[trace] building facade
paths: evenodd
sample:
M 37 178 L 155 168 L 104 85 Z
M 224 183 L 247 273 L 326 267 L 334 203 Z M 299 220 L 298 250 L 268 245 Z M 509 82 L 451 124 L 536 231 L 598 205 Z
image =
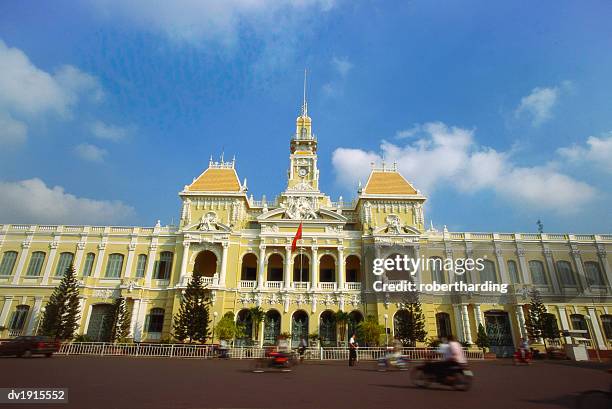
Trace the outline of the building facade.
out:
M 260 305 L 266 312 L 259 343 L 273 343 L 279 333 L 290 333 L 295 343 L 302 335 L 317 333 L 324 345 L 335 345 L 337 336 L 332 316 L 338 309 L 350 313 L 355 323 L 372 314 L 392 332 L 403 317 L 402 300 L 397 295 L 373 291 L 372 259 L 392 257 L 399 252 L 418 258 L 485 258 L 485 270 L 459 276 L 445 270 L 424 271 L 414 277 L 418 282 L 490 281 L 510 284 L 508 294 L 457 292 L 420 294 L 429 338 L 452 333 L 470 344 L 475 341 L 478 324 L 486 324 L 496 351 L 511 350 L 525 334 L 527 291 L 537 287 L 560 329 L 584 330 L 585 342 L 603 349 L 612 348 L 612 272 L 608 255 L 612 250 L 612 234 L 476 233 L 439 231 L 426 227 L 424 213 L 426 198 L 398 172 L 395 165 L 372 168 L 367 182 L 359 188 L 354 201 L 333 201 L 320 190 L 316 140 L 305 102 L 291 141 L 286 189 L 274 201 L 256 200 L 247 191 L 246 179 L 241 183 L 233 162 L 210 160 L 207 168 L 178 194 L 182 200 L 179 226 L 129 227 L 0 224 L 0 326 L 3 338 L 36 333 L 42 309 L 67 266 L 74 264 L 80 281 L 81 313 L 79 333 L 97 341 L 105 339 L 112 302 L 118 297 L 126 297 L 131 312 L 133 340 L 154 342 L 171 338 L 172 318 L 178 310 L 181 294 L 194 270 L 203 273 L 212 298 L 212 325 L 230 310 L 239 320 L 247 320 L 246 309 Z M 290 246 L 299 224 L 303 223 L 303 238 L 294 252 Z M 385 272 L 386 281 L 403 280 L 405 272 Z

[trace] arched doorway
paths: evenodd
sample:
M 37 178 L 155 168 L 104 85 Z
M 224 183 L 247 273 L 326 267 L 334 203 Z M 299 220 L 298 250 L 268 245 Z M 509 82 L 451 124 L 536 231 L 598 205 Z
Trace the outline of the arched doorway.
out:
M 264 345 L 276 345 L 277 339 L 280 334 L 281 322 L 281 316 L 279 312 L 275 310 L 270 310 L 265 314 L 264 325 Z
M 283 281 L 283 259 L 281 255 L 274 253 L 268 258 L 267 273 L 267 281 L 274 281 L 278 282 Z
M 251 253 L 245 254 L 242 259 L 242 263 L 241 280 L 246 281 L 255 281 L 257 274 L 257 255 Z
M 319 335 L 321 346 L 326 347 L 333 347 L 337 346 L 337 333 L 336 324 L 333 311 L 327 310 L 320 314 Z
M 194 273 L 201 273 L 205 277 L 213 277 L 217 270 L 217 257 L 211 250 L 206 250 L 199 252 L 195 260 L 194 267 Z
M 437 334 L 438 338 L 446 338 L 450 335 L 452 335 L 451 323 L 449 314 L 444 312 L 440 312 L 436 314 L 436 320 Z
M 352 334 L 357 334 L 357 328 L 360 323 L 364 320 L 364 318 L 361 312 L 356 310 L 355 310 L 350 313 L 349 312 L 348 331 L 348 337 L 352 337 Z M 361 344 L 361 341 L 358 336 L 358 343 Z
M 356 255 L 351 255 L 346 258 L 345 266 L 346 278 L 346 282 L 361 282 L 360 259 Z
M 336 282 L 335 271 L 335 259 L 330 255 L 325 255 L 321 257 L 319 264 L 319 276 L 320 282 Z
M 292 316 L 291 335 L 291 339 L 292 347 L 297 347 L 302 337 L 308 340 L 309 320 L 308 314 L 302 310 L 297 310 Z
M 307 255 L 298 253 L 294 258 L 294 262 L 293 279 L 294 282 L 310 282 L 309 269 L 310 259 Z
M 88 327 L 86 336 L 94 342 L 109 342 L 112 334 L 112 329 L 114 318 L 114 306 L 111 304 L 97 304 L 92 306 Z
M 238 312 L 236 323 L 242 326 L 243 330 L 243 336 L 236 339 L 236 346 L 251 346 L 253 342 L 252 340 L 253 328 L 253 324 L 250 312 L 248 309 L 243 309 Z
M 510 357 L 514 352 L 514 345 L 511 330 L 509 317 L 507 312 L 495 310 L 496 311 L 488 311 L 484 313 L 486 330 L 490 343 L 490 350 L 499 357 Z

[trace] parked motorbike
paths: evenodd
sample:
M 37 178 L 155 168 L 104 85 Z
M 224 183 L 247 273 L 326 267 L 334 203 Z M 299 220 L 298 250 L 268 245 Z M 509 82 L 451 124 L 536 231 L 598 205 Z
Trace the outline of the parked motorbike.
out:
M 293 367 L 297 364 L 297 358 L 294 353 L 286 352 L 268 352 L 265 357 L 256 359 L 254 361 L 254 365 L 253 372 L 260 373 L 270 369 L 284 371 L 282 372 L 287 372 L 291 371 Z
M 418 387 L 425 388 L 433 384 L 449 386 L 456 390 L 463 391 L 470 389 L 474 375 L 467 365 L 456 364 L 449 367 L 442 366 L 440 362 L 426 362 L 421 365 L 416 366 L 411 373 L 411 379 L 414 385 Z
M 525 364 L 525 365 L 529 365 L 534 357 L 530 351 L 525 351 L 522 354 L 520 350 L 519 350 L 514 353 L 513 357 L 513 361 L 514 365 Z
M 409 370 L 409 360 L 407 356 L 402 356 L 395 357 L 391 356 L 386 356 L 378 359 L 376 363 L 378 371 L 386 371 L 392 369 L 403 371 Z

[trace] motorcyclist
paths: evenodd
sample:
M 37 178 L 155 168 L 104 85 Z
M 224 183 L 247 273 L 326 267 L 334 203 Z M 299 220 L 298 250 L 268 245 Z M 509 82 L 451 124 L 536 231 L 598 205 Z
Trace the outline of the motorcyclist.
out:
M 519 350 L 521 357 L 522 360 L 525 360 L 528 355 L 529 349 L 529 345 L 528 341 L 524 338 L 521 338 L 519 345 Z
M 393 364 L 395 364 L 402 354 L 402 348 L 403 346 L 400 340 L 397 337 L 393 339 L 391 351 L 386 355 L 386 359 L 388 363 Z
M 444 380 L 450 373 L 450 368 L 460 365 L 465 365 L 467 361 L 461 344 L 455 340 L 454 336 L 450 335 L 447 338 L 448 342 L 447 347 L 445 344 L 441 344 L 440 350 L 443 354 L 443 360 L 439 362 L 433 363 L 433 367 L 439 380 Z
M 304 355 L 308 345 L 306 340 L 305 337 L 302 336 L 300 340 L 298 348 L 298 352 L 300 356 L 300 361 L 303 361 L 304 359 Z

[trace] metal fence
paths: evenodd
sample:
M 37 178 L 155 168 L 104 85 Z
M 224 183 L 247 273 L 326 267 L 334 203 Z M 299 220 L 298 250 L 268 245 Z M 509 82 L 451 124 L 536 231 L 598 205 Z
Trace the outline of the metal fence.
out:
M 218 347 L 213 345 L 165 344 L 155 344 L 143 343 L 137 344 L 89 343 L 65 343 L 61 345 L 58 354 L 63 355 L 126 356 L 196 358 L 216 358 L 218 354 Z M 307 348 L 304 359 L 311 360 L 348 360 L 349 352 L 346 348 Z M 229 357 L 235 359 L 248 359 L 264 357 L 268 348 L 254 347 L 232 347 L 228 349 Z M 413 360 L 438 360 L 443 357 L 434 348 L 404 348 L 402 354 Z M 389 349 L 380 347 L 372 348 L 358 348 L 357 353 L 357 358 L 364 361 L 375 360 L 385 356 Z M 464 351 L 468 360 L 482 360 L 484 356 L 482 350 L 469 350 Z

